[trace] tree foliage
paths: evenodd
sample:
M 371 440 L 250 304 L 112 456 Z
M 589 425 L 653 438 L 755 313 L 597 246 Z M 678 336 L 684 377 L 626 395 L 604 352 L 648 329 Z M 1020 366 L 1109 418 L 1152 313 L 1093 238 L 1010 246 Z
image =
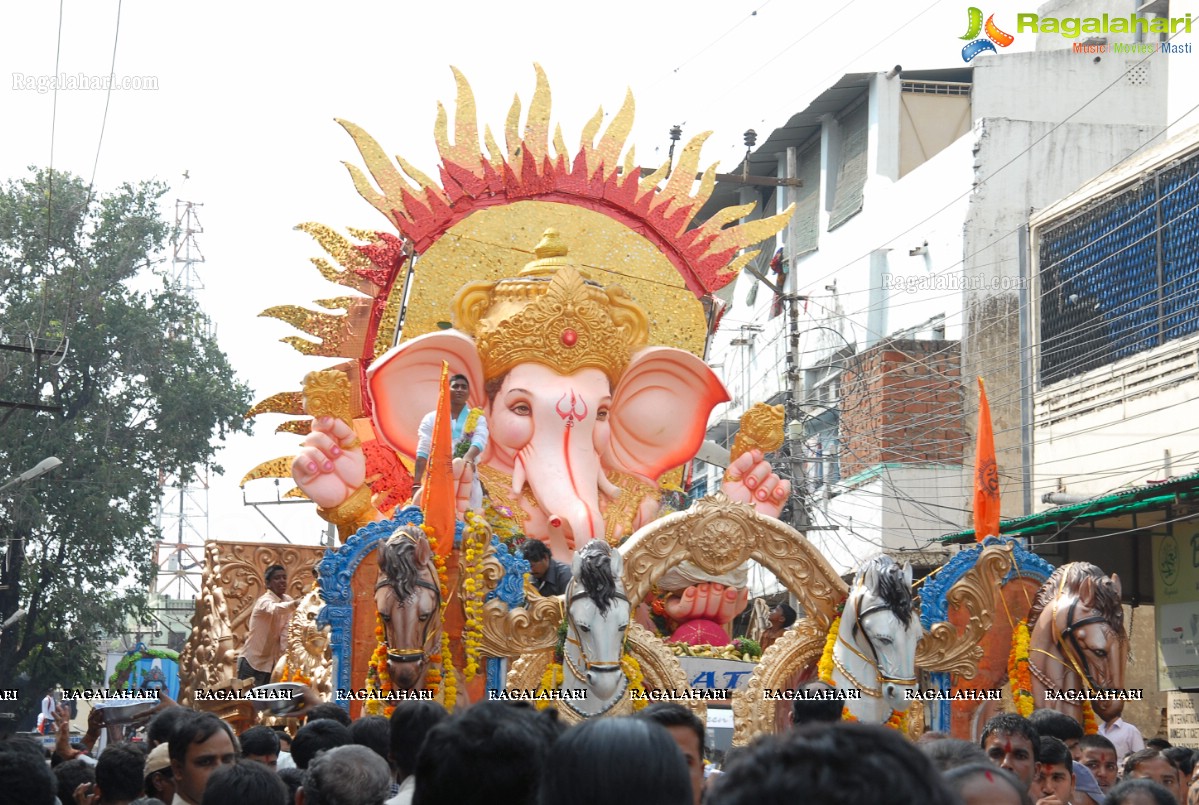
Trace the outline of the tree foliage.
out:
M 98 681 L 102 672 L 95 649 L 97 636 L 121 632 L 127 615 L 142 614 L 155 569 L 155 512 L 163 476 L 210 464 L 216 448 L 214 437 L 243 429 L 250 396 L 210 334 L 192 297 L 172 286 L 152 261 L 159 259 L 171 232 L 157 206 L 167 187 L 157 182 L 129 183 L 96 198 L 78 177 L 32 170 L 27 179 L 8 181 L 0 190 L 0 479 L 6 479 L 55 454 L 65 464 L 39 479 L 0 491 L 0 620 L 23 606 L 29 616 L 0 635 L 0 680 L 25 680 L 24 710 L 31 708 L 48 685 L 84 685 Z

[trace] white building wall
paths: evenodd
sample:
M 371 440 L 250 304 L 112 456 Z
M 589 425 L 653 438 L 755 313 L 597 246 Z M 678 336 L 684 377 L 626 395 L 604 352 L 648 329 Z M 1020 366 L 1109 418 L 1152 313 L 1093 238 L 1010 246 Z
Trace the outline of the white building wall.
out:
M 839 574 L 852 572 L 863 559 L 884 551 L 900 554 L 909 553 L 915 560 L 936 552 L 930 543 L 947 532 L 946 521 L 960 521 L 956 497 L 952 492 L 958 481 L 961 468 L 954 466 L 887 464 L 872 469 L 873 477 L 832 498 L 819 500 L 813 512 L 814 529 L 807 538 L 819 548 Z
M 1104 495 L 1199 470 L 1199 337 L 1179 340 L 1058 384 L 1036 395 L 1036 481 L 1040 489 L 1090 496 Z M 1050 508 L 1050 504 L 1039 504 L 1038 510 Z

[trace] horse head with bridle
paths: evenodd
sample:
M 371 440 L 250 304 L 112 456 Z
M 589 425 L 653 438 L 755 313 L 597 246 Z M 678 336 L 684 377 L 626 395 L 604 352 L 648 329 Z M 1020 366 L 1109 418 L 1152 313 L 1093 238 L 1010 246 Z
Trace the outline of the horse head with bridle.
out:
M 622 556 L 602 540 L 593 540 L 576 552 L 573 563 L 573 575 L 564 595 L 567 629 L 563 653 L 563 690 L 586 690 L 585 700 L 563 702 L 580 715 L 590 717 L 607 712 L 621 699 L 628 685 L 621 663 L 631 611 L 622 579 Z
M 395 691 L 423 689 L 431 658 L 440 651 L 442 624 L 442 595 L 432 549 L 425 533 L 420 526 L 406 525 L 397 529 L 379 549 L 379 576 L 375 589 L 375 600 L 384 628 L 389 672 Z
M 906 711 L 910 703 L 904 692 L 918 690 L 915 668 L 915 652 L 922 633 L 922 626 L 913 605 L 911 566 L 901 566 L 888 556 L 882 555 L 869 560 L 858 572 L 846 601 L 833 654 L 833 681 L 839 689 L 862 691 L 861 699 L 846 700 L 846 707 L 860 721 L 878 723 L 887 721 L 893 711 Z
M 1030 630 L 1029 667 L 1036 706 L 1060 710 L 1082 721 L 1081 705 L 1073 701 L 1046 701 L 1045 692 L 1051 690 L 1101 690 L 1123 688 L 1128 642 L 1121 602 L 1121 585 L 1117 575 L 1108 576 L 1097 566 L 1082 561 L 1061 566 L 1053 572 L 1039 591 L 1027 618 Z M 1096 710 L 1120 704 L 1095 702 Z

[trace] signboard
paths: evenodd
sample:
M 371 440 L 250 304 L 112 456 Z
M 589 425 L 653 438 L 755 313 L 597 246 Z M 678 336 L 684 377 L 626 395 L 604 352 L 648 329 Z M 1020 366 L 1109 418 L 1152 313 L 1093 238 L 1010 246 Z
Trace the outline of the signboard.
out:
M 1172 745 L 1194 748 L 1199 748 L 1199 694 L 1174 691 L 1168 693 L 1168 739 Z
M 1159 690 L 1176 691 L 1182 689 L 1199 689 L 1199 534 L 1170 534 L 1152 536 L 1156 634 Z
M 730 691 L 746 686 L 756 664 L 742 661 L 681 656 L 678 659 L 691 688 L 702 690 L 726 690 Z

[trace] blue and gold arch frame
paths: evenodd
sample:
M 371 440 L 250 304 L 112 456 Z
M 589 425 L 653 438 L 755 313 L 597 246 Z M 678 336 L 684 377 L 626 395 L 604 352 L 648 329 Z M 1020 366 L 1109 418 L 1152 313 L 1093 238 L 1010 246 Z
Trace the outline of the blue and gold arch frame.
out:
M 408 507 L 398 512 L 393 518 L 368 524 L 349 537 L 346 542 L 335 550 L 327 550 L 317 569 L 318 581 L 325 604 L 317 618 L 317 626 L 328 626 L 331 631 L 330 642 L 333 659 L 333 691 L 355 689 L 352 672 L 355 647 L 353 643 L 353 578 L 364 560 L 400 527 L 407 525 L 423 525 L 423 514 L 417 507 Z M 461 542 L 464 523 L 458 520 L 455 532 L 455 545 Z M 334 696 L 338 705 L 348 710 L 351 701 Z M 375 645 L 357 647 L 369 654 L 374 651 Z

